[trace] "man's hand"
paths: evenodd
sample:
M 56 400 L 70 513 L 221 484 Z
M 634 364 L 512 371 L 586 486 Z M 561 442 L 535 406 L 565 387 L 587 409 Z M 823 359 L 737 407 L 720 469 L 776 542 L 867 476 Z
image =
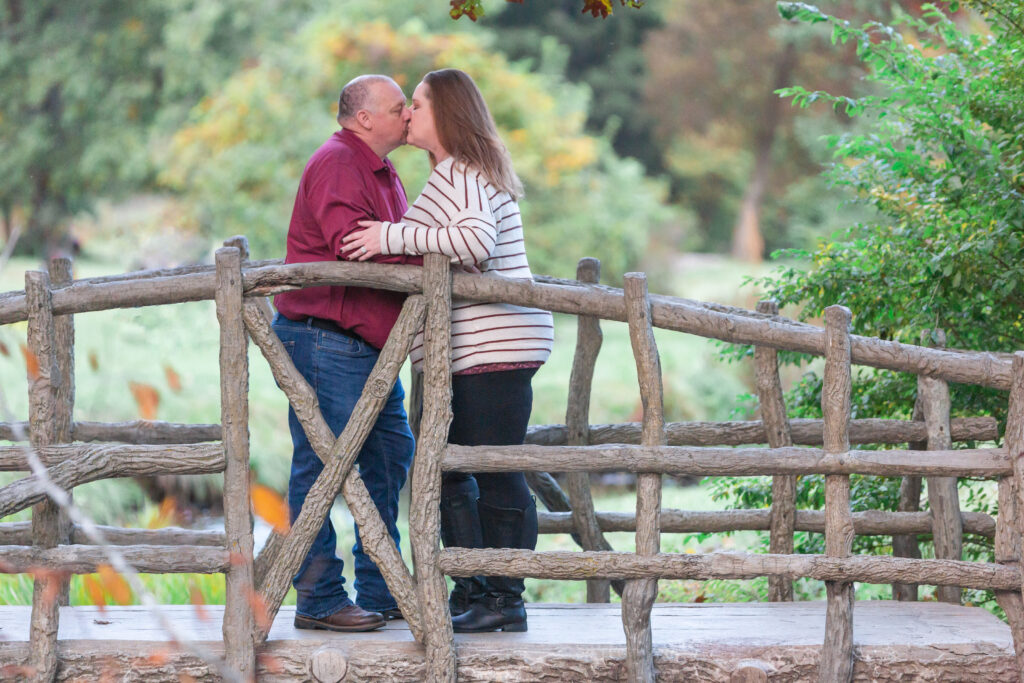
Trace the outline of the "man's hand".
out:
M 364 261 L 381 254 L 380 239 L 382 222 L 378 221 L 362 220 L 357 222 L 361 229 L 350 233 L 341 240 L 348 254 L 347 258 L 351 260 Z

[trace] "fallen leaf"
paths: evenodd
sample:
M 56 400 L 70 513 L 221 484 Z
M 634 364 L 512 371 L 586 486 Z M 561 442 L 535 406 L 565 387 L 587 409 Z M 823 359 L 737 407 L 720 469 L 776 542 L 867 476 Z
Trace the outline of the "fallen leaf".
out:
M 132 394 L 139 408 L 139 413 L 142 418 L 146 420 L 155 420 L 157 416 L 157 408 L 159 404 L 159 394 L 155 388 L 145 383 L 129 382 L 129 386 Z
M 93 372 L 98 371 L 99 367 L 98 356 L 94 350 L 90 350 L 88 354 L 88 362 L 90 367 Z
M 287 534 L 290 528 L 288 504 L 283 497 L 272 488 L 259 484 L 253 484 L 251 490 L 251 500 L 255 514 L 272 526 L 275 532 L 282 535 Z

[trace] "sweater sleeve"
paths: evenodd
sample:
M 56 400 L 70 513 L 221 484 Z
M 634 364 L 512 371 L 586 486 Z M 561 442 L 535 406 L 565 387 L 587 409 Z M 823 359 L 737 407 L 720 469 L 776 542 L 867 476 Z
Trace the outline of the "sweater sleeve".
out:
M 431 175 L 421 195 L 413 204 L 400 223 L 383 222 L 381 228 L 381 254 L 409 254 L 442 253 L 451 257 L 453 263 L 466 264 L 478 264 L 488 259 L 494 250 L 496 239 L 496 222 L 487 199 L 485 183 L 480 173 L 472 169 L 456 169 L 453 164 L 439 164 Z

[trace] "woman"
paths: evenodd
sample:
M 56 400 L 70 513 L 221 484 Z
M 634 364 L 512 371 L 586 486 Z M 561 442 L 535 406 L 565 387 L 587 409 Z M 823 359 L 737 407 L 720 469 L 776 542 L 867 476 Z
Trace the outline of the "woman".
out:
M 377 254 L 445 253 L 454 263 L 511 278 L 533 278 L 525 254 L 522 225 L 517 201 L 523 190 L 482 95 L 468 74 L 452 68 L 428 73 L 414 91 L 407 142 L 428 151 L 433 170 L 423 191 L 399 223 L 361 221 L 366 230 L 350 234 L 345 241 L 361 261 Z M 448 442 L 463 445 L 515 445 L 523 443 L 532 405 L 531 377 L 549 356 L 553 340 L 552 318 L 550 312 L 504 304 L 474 303 L 455 300 L 452 306 L 453 417 Z M 535 549 L 537 534 L 536 506 L 522 473 L 450 473 L 442 475 L 442 539 L 446 547 Z M 522 598 L 525 582 L 518 578 L 495 576 L 458 578 L 449 600 L 455 632 L 527 631 L 527 620 Z M 414 367 L 422 367 L 422 336 L 411 350 Z

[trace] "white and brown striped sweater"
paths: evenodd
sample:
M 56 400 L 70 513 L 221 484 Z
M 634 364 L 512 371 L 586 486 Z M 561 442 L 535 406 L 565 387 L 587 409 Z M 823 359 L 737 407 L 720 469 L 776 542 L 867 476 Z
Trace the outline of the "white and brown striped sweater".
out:
M 383 222 L 381 229 L 381 249 L 384 254 L 408 254 L 441 253 L 451 256 L 453 263 L 475 265 L 485 274 L 518 279 L 532 279 L 526 256 L 522 224 L 518 204 L 509 194 L 492 186 L 480 172 L 448 158 L 436 165 L 423 191 L 406 213 L 402 223 Z M 482 365 L 528 362 L 544 362 L 549 356 L 553 342 L 552 315 L 547 311 L 504 304 L 478 303 L 455 299 L 452 303 L 452 372 L 458 372 Z M 415 340 L 411 354 L 414 367 L 421 370 L 423 358 L 422 331 Z

